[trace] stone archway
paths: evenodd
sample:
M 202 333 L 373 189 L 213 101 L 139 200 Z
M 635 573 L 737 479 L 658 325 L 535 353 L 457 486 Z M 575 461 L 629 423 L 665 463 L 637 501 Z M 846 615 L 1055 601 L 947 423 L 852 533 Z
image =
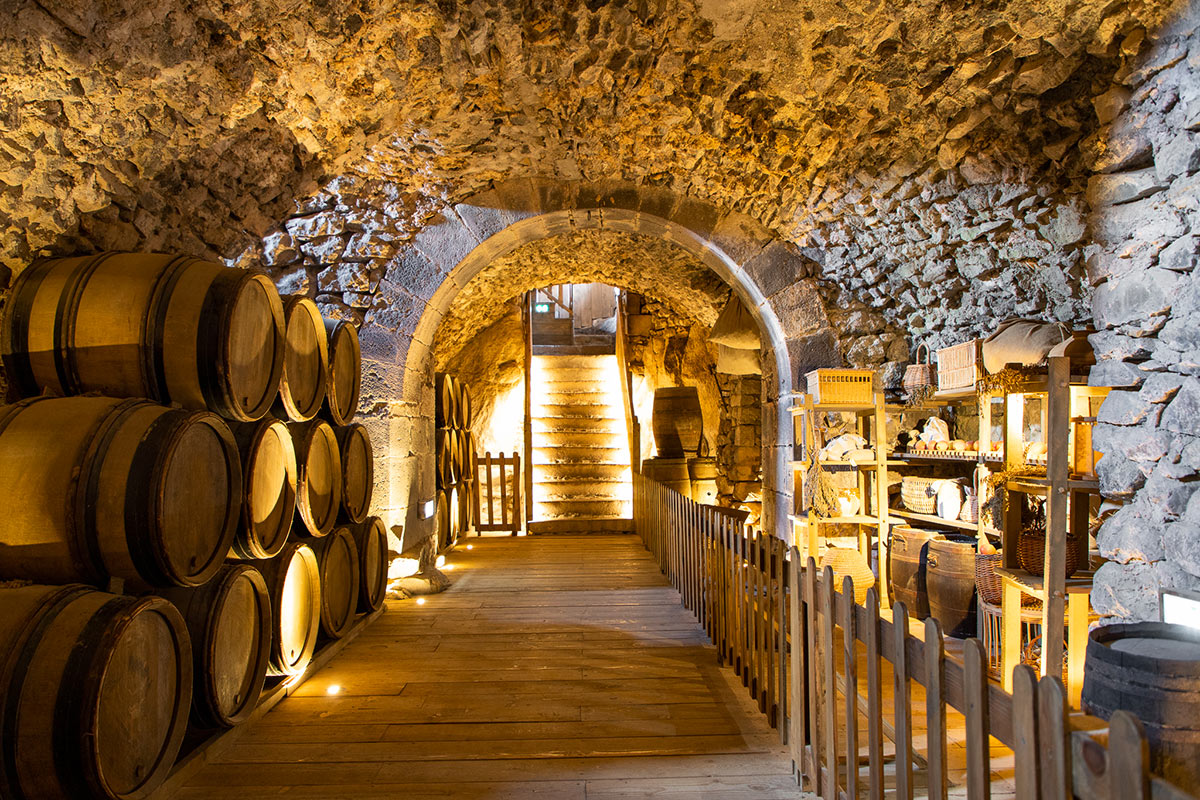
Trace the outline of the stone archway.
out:
M 410 296 L 395 299 L 408 303 L 411 338 L 390 369 L 392 429 L 408 442 L 408 452 L 392 460 L 392 511 L 405 518 L 406 547 L 430 533 L 430 522 L 421 512 L 433 495 L 432 454 L 432 346 L 434 334 L 456 296 L 488 263 L 529 242 L 577 230 L 602 230 L 660 237 L 688 251 L 722 278 L 748 307 L 759 325 L 765 349 L 763 410 L 764 528 L 774 530 L 790 511 L 792 491 L 790 469 L 792 434 L 790 407 L 794 396 L 793 377 L 813 367 L 838 363 L 840 359 L 807 260 L 749 217 L 657 189 L 616 185 L 598 186 L 527 179 L 507 182 L 467 200 L 422 230 L 400 262 L 404 287 L 428 298 L 417 311 Z M 412 312 L 420 314 L 413 325 Z

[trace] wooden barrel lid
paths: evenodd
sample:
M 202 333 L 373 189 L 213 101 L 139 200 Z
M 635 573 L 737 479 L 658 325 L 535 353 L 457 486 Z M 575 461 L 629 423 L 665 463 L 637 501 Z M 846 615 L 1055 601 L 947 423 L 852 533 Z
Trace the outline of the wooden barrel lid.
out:
M 335 432 L 328 423 L 319 420 L 307 423 L 295 423 L 289 426 L 294 438 L 298 465 L 297 507 L 309 535 L 323 536 L 333 529 L 341 504 L 342 469 L 340 453 Z
M 361 385 L 361 352 L 357 328 L 350 322 L 342 320 L 325 320 L 324 324 L 328 335 L 329 365 L 326 406 L 333 422 L 338 425 L 349 425 L 357 409 Z
M 264 274 L 246 273 L 236 288 L 226 320 L 223 349 L 228 395 L 238 413 L 236 418 L 243 421 L 253 421 L 265 415 L 275 401 L 284 361 L 285 332 L 282 303 L 275 287 Z
M 366 427 L 357 423 L 335 429 L 342 462 L 342 504 L 345 515 L 350 521 L 357 523 L 365 519 L 370 507 L 374 485 L 374 469 L 372 444 Z
M 219 417 L 207 412 L 177 412 L 180 416 L 164 454 L 157 457 L 155 473 L 130 476 L 131 482 L 141 479 L 156 485 L 159 512 L 157 537 L 161 548 L 158 569 L 177 586 L 197 586 L 206 583 L 220 567 L 230 550 L 237 527 L 240 509 L 241 471 L 236 444 L 229 429 Z M 144 473 L 147 467 L 142 465 L 134 469 Z
M 299 296 L 288 296 L 284 302 L 286 341 L 284 362 L 279 389 L 279 408 L 292 421 L 306 421 L 316 416 L 325 400 L 330 369 L 327 336 L 320 311 L 312 300 Z
M 285 545 L 292 526 L 296 502 L 298 471 L 295 449 L 290 430 L 279 420 L 268 418 L 256 423 L 246 423 L 235 431 L 243 461 L 244 500 L 241 526 L 233 548 L 236 557 L 251 559 L 268 558 L 280 552 Z
M 321 613 L 321 626 L 323 631 L 332 638 L 341 638 L 353 624 L 358 605 L 360 582 L 360 569 L 355 541 L 348 528 L 335 529 L 320 545 Z
M 268 672 L 273 675 L 295 675 L 304 671 L 313 655 L 320 623 L 321 607 L 321 588 L 317 557 L 311 548 L 301 543 L 294 543 L 287 546 L 281 554 L 270 562 L 258 562 L 271 564 L 268 587 L 271 591 L 274 635 L 272 646 L 272 656 Z M 268 569 L 263 569 L 265 577 Z
M 382 520 L 376 516 L 369 516 L 360 524 L 351 528 L 358 552 L 360 568 L 360 587 L 358 607 L 359 612 L 371 612 L 383 606 L 387 591 L 389 562 L 387 533 Z

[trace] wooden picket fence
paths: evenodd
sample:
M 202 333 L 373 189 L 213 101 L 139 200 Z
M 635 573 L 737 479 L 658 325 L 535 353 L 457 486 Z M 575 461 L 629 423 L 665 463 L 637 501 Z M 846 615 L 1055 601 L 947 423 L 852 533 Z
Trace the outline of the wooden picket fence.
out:
M 819 570 L 811 557 L 802 566 L 799 551 L 747 527 L 713 507 L 701 505 L 653 481 L 634 474 L 634 522 L 639 535 L 716 646 L 719 660 L 734 669 L 791 750 L 799 783 L 825 800 L 911 800 L 922 793 L 931 800 L 949 797 L 947 720 L 951 709 L 960 713 L 965 727 L 965 790 L 968 800 L 989 800 L 992 794 L 991 737 L 1014 751 L 1017 800 L 1195 800 L 1194 796 L 1149 773 L 1147 744 L 1140 722 L 1131 713 L 1117 712 L 1108 722 L 1069 710 L 1063 681 L 1053 675 L 1039 678 L 1027 665 L 1016 667 L 1012 695 L 988 679 L 987 653 L 978 639 L 966 639 L 960 659 L 946 655 L 940 625 L 931 617 L 923 623 L 923 637 L 912 634 L 903 604 L 897 603 L 890 620 L 880 614 L 877 590 L 871 588 L 864 605 L 856 605 L 849 577 L 838 591 L 832 569 Z M 925 737 L 914 737 L 914 710 L 924 718 Z M 925 695 L 914 707 L 914 694 Z
M 516 535 L 522 528 L 521 477 L 520 456 L 516 453 L 508 457 L 502 452 L 495 456 L 488 450 L 477 462 L 476 491 L 475 495 L 477 531 L 485 532 L 506 531 Z

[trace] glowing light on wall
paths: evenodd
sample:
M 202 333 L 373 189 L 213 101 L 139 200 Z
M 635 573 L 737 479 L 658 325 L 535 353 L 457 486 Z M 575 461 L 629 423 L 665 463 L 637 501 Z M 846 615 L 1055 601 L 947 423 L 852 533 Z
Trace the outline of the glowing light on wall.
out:
M 332 684 L 327 687 L 326 693 L 331 696 L 339 694 L 342 690 L 341 686 L 337 684 Z
M 418 559 L 410 558 L 396 558 L 390 564 L 388 574 L 389 581 L 397 580 L 415 575 L 419 571 L 420 563 Z

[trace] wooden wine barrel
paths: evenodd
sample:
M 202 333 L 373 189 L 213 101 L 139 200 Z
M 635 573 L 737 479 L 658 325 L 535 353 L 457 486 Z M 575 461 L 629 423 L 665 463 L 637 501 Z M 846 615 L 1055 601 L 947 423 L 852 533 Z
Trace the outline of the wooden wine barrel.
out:
M 298 468 L 297 497 L 297 510 L 304 525 L 307 535 L 318 537 L 325 536 L 333 529 L 341 504 L 342 469 L 340 453 L 335 432 L 329 424 L 320 419 L 304 423 L 290 423 L 288 427 L 293 436 Z
M 163 598 L 115 596 L 78 586 L 30 586 L 0 589 L 0 796 L 8 798 L 133 800 L 146 797 L 162 784 L 175 762 L 186 729 L 192 686 L 192 652 L 185 623 L 176 608 Z
M 321 607 L 321 583 L 316 554 L 308 545 L 298 542 L 291 542 L 274 558 L 252 563 L 262 574 L 270 596 L 272 615 L 271 651 L 267 669 L 268 676 L 290 676 L 304 672 L 313 655 L 320 627 Z
M 1086 653 L 1082 702 L 1085 711 L 1106 720 L 1117 710 L 1129 710 L 1141 720 L 1149 745 L 1152 771 L 1183 787 L 1200 787 L 1200 630 L 1181 625 L 1158 622 L 1105 625 L 1091 631 Z
M 466 450 L 464 454 L 464 473 L 461 477 L 464 482 L 473 483 L 478 479 L 478 457 L 477 442 L 473 432 L 467 431 L 466 436 Z
M 286 424 L 272 417 L 257 422 L 240 424 L 233 428 L 241 456 L 244 494 L 241 523 L 233 543 L 231 555 L 244 559 L 259 559 L 272 557 L 283 549 L 291 530 L 296 506 L 298 470 L 292 435 Z
M 325 402 L 330 370 L 327 335 L 321 314 L 315 303 L 306 297 L 292 295 L 284 299 L 286 342 L 284 360 L 279 389 L 279 399 L 275 407 L 276 414 L 292 421 L 306 421 L 316 416 Z
M 472 399 L 469 390 L 465 384 L 459 384 L 459 398 L 458 417 L 460 427 L 468 430 L 472 427 L 473 419 Z
M 703 427 L 700 403 L 697 387 L 666 387 L 655 390 L 652 414 L 652 427 L 657 455 L 661 458 L 677 459 L 685 456 L 698 454 Z
M 437 493 L 435 519 L 436 536 L 438 549 L 441 550 L 449 546 L 452 542 L 450 493 L 448 489 L 443 489 Z
M 342 469 L 342 509 L 344 517 L 349 521 L 358 523 L 366 519 L 372 500 L 374 486 L 373 451 L 372 444 L 366 427 L 358 423 L 334 428 L 338 444 Z
M 448 428 L 438 428 L 436 436 L 436 465 L 441 484 L 446 486 L 458 483 L 461 466 L 458 453 L 459 448 L 457 430 Z
M 458 541 L 462 531 L 462 512 L 461 505 L 463 501 L 463 494 L 460 490 L 460 486 L 453 486 L 448 489 L 447 494 L 450 513 L 449 528 L 449 544 L 453 545 Z
M 461 482 L 457 488 L 458 496 L 458 533 L 459 537 L 465 537 L 470 533 L 472 525 L 472 520 L 471 509 L 473 505 L 471 485 Z
M 458 481 L 461 483 L 470 483 L 473 479 L 473 475 L 471 467 L 471 441 L 470 432 L 465 429 L 458 429 L 457 434 L 458 474 Z
M 357 610 L 364 613 L 374 611 L 382 607 L 386 598 L 390 558 L 387 534 L 382 520 L 376 516 L 368 516 L 362 523 L 348 526 L 354 539 L 358 554 L 360 570 L 359 595 Z
M 672 458 L 656 457 L 646 460 L 643 464 L 643 472 L 649 478 L 685 496 L 691 497 L 692 487 L 686 458 Z
M 907 526 L 897 526 L 892 529 L 888 557 L 888 573 L 893 595 L 896 600 L 904 602 L 911 617 L 924 620 L 930 614 L 927 584 L 928 542 L 938 535 L 936 531 L 920 529 Z
M 342 320 L 325 320 L 324 324 L 328 335 L 329 367 L 325 406 L 332 422 L 336 425 L 346 425 L 351 422 L 358 406 L 362 374 L 360 345 L 357 328 L 350 322 Z
M 332 639 L 341 638 L 353 624 L 358 606 L 360 589 L 360 565 L 354 538 L 347 527 L 339 527 L 317 544 L 314 549 L 317 553 L 321 586 L 320 619 L 321 630 Z
M 192 644 L 194 685 L 192 717 L 199 728 L 230 728 L 246 720 L 257 706 L 266 675 L 272 638 L 272 618 L 270 598 L 263 576 L 250 564 L 226 564 L 209 583 L 197 588 L 161 590 L 159 594 L 173 603 L 183 615 Z
M 284 360 L 283 308 L 277 290 L 266 275 L 180 256 L 132 253 L 106 253 L 85 257 L 39 260 L 19 274 L 5 309 L 0 349 L 9 383 L 21 397 L 37 396 L 46 387 L 56 394 L 100 393 L 110 396 L 148 398 L 193 409 L 208 409 L 236 421 L 252 421 L 265 415 L 275 400 Z
M 0 409 L 0 556 L 0 576 L 60 584 L 77 581 L 100 584 L 114 577 L 155 586 L 197 586 L 209 580 L 227 556 L 239 522 L 242 478 L 236 444 L 226 424 L 212 413 L 164 407 L 147 401 L 91 397 L 33 398 Z
M 927 575 L 926 580 L 928 601 L 931 615 L 938 620 L 945 635 L 957 638 L 967 638 L 976 634 L 975 543 L 974 536 L 959 534 L 946 534 L 929 540 L 927 555 Z
M 453 428 L 458 427 L 458 395 L 455 378 L 451 375 L 440 372 L 435 378 L 435 423 L 440 428 Z

